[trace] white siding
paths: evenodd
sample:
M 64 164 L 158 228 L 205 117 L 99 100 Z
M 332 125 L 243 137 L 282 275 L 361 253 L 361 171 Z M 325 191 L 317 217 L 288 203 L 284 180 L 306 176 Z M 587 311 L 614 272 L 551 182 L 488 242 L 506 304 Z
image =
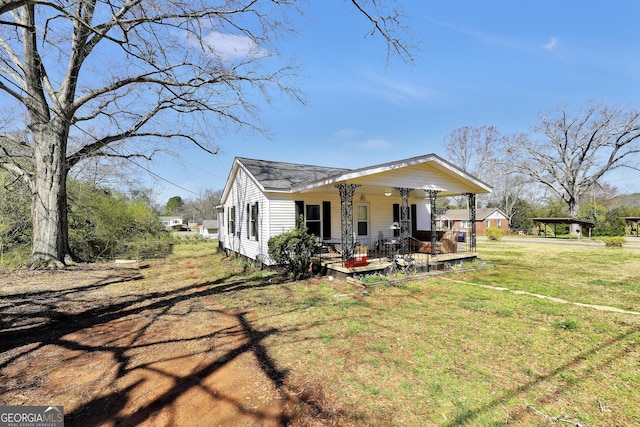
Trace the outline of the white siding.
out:
M 267 255 L 266 246 L 268 224 L 269 205 L 268 201 L 256 184 L 241 167 L 236 175 L 227 198 L 224 203 L 223 223 L 219 228 L 219 236 L 225 247 L 252 259 L 263 258 Z M 247 226 L 247 205 L 252 205 L 258 202 L 258 240 L 250 236 Z M 235 207 L 235 233 L 231 234 L 229 228 L 229 212 L 231 207 Z
M 270 215 L 269 233 L 271 237 L 291 230 L 295 227 L 295 202 L 292 194 L 270 194 Z
M 370 234 L 372 239 L 378 239 L 379 232 L 382 232 L 384 239 L 388 239 L 392 237 L 391 231 L 389 228 L 393 221 L 393 204 L 396 203 L 401 204 L 401 200 L 393 197 L 380 196 L 376 197 L 365 197 L 370 203 L 370 212 L 371 222 L 370 220 L 371 229 Z M 356 195 L 356 200 L 360 199 Z M 340 222 L 339 216 L 337 221 Z M 340 213 L 338 210 L 338 216 Z
M 219 238 L 225 247 L 252 259 L 260 258 L 267 264 L 269 264 L 267 243 L 270 237 L 289 231 L 295 227 L 296 201 L 303 201 L 305 205 L 312 204 L 323 206 L 323 202 L 331 202 L 331 240 L 340 241 L 342 237 L 341 220 L 341 204 L 338 189 L 334 192 L 286 193 L 269 193 L 265 195 L 251 178 L 243 169 L 239 169 L 224 205 L 224 213 L 219 224 Z M 392 233 L 389 228 L 393 221 L 393 205 L 402 203 L 400 198 L 381 195 L 364 195 L 364 199 L 356 190 L 353 203 L 354 207 L 361 202 L 369 206 L 369 236 L 372 244 L 376 241 L 381 231 L 384 238 L 392 237 Z M 247 239 L 246 206 L 259 201 L 259 240 Z M 430 230 L 429 201 L 422 198 L 410 198 L 408 203 L 417 205 L 417 230 Z M 228 228 L 228 213 L 231 206 L 236 206 L 236 235 L 230 235 Z M 354 210 L 353 232 L 357 232 Z
M 306 204 L 321 204 L 326 201 L 331 202 L 331 240 L 340 241 L 342 236 L 341 223 L 341 204 L 339 194 L 336 189 L 335 194 L 325 193 L 271 194 L 271 235 L 276 235 L 295 228 L 295 200 L 301 200 Z M 374 240 L 378 238 L 380 230 L 387 239 L 390 235 L 389 228 L 393 221 L 393 204 L 402 204 L 401 198 L 365 195 L 362 201 L 356 190 L 353 203 L 354 207 L 360 203 L 368 204 L 370 217 L 369 226 L 369 237 Z M 417 230 L 430 230 L 430 208 L 428 200 L 418 199 L 409 199 L 409 204 L 417 204 Z M 355 215 L 354 210 L 354 232 L 356 232 Z

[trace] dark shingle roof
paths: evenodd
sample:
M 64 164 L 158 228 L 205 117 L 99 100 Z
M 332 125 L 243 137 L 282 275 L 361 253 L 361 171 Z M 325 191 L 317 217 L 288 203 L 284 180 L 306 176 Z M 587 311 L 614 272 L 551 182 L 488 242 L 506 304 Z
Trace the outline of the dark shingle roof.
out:
M 243 158 L 236 158 L 261 184 L 265 189 L 272 190 L 288 190 L 299 185 L 312 182 L 349 171 L 349 169 L 298 164 Z

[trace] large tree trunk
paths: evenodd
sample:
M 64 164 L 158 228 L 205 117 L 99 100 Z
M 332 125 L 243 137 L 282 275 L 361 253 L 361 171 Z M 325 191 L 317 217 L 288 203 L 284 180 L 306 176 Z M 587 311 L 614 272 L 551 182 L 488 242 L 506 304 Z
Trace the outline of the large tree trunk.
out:
M 39 125 L 40 129 L 34 130 L 35 144 L 34 150 L 35 166 L 35 175 L 32 185 L 32 201 L 33 239 L 31 257 L 29 264 L 31 268 L 38 268 L 46 266 L 61 268 L 65 266 L 65 258 L 68 246 L 67 206 L 66 180 L 67 176 L 66 153 L 66 132 L 64 126 L 57 126 L 51 122 L 45 125 Z
M 568 204 L 571 218 L 578 218 L 579 206 L 575 198 L 569 198 Z M 579 224 L 570 224 L 570 229 L 569 234 L 572 236 L 576 236 L 581 237 L 581 228 Z

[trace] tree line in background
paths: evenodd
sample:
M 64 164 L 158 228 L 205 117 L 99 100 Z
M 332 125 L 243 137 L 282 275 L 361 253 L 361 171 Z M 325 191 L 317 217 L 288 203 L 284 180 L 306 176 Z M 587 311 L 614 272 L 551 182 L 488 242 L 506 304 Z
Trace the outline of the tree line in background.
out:
M 590 102 L 575 111 L 563 105 L 548 113 L 540 114 L 538 122 L 529 133 L 502 135 L 495 126 L 472 127 L 467 126 L 456 129 L 445 138 L 446 157 L 455 165 L 493 186 L 493 193 L 478 196 L 478 203 L 483 206 L 500 208 L 511 220 L 510 229 L 531 232 L 533 226 L 532 217 L 564 217 L 590 220 L 595 222 L 594 234 L 603 236 L 624 235 L 625 225 L 624 217 L 640 216 L 640 195 L 619 195 L 617 188 L 607 183 L 606 178 L 617 170 L 640 174 L 640 111 L 632 109 Z M 447 201 L 455 207 L 467 208 L 465 199 Z
M 108 187 L 104 182 L 82 180 L 71 177 L 68 181 L 68 202 L 69 252 L 75 261 L 92 261 L 125 257 L 150 256 L 166 254 L 170 249 L 172 238 L 160 221 L 159 215 L 167 212 L 156 205 L 145 189 L 128 189 L 128 195 Z M 31 196 L 26 186 L 20 181 L 13 178 L 7 173 L 0 170 L 0 267 L 19 267 L 27 264 L 30 256 L 33 227 L 31 213 Z M 192 213 L 192 209 L 199 209 L 198 215 L 212 213 L 215 202 L 209 206 L 209 197 L 216 192 L 207 189 L 201 196 L 181 203 L 184 212 Z
M 640 217 L 640 194 L 618 194 L 618 190 L 604 181 L 605 174 L 620 168 L 638 171 L 638 113 L 590 104 L 573 114 L 564 108 L 559 109 L 556 116 L 541 116 L 540 123 L 531 134 L 503 135 L 493 126 L 463 127 L 455 130 L 445 138 L 446 156 L 455 165 L 486 182 L 495 189 L 492 193 L 478 196 L 479 207 L 497 207 L 510 217 L 510 230 L 532 233 L 534 228 L 532 217 L 570 217 L 595 221 L 594 236 L 621 236 L 625 234 L 625 217 Z M 159 215 L 179 216 L 185 222 L 215 219 L 214 208 L 219 202 L 222 190 L 206 190 L 189 200 L 175 195 L 162 207 L 155 205 L 150 193 L 135 178 L 135 169 L 120 157 L 109 159 L 87 159 L 68 177 L 67 189 L 68 254 L 79 261 L 108 259 L 125 252 L 138 242 L 167 240 L 167 234 L 160 223 Z M 33 236 L 32 193 L 26 184 L 9 172 L 0 170 L 0 255 L 3 261 L 26 265 L 29 258 Z M 439 199 L 438 209 L 466 208 L 467 197 Z
M 162 210 L 162 215 L 178 217 L 182 218 L 185 223 L 192 221 L 213 220 L 217 219 L 214 211 L 214 207 L 219 204 L 223 190 L 218 190 L 206 189 L 195 197 L 184 199 L 180 196 L 174 196 L 169 199 Z
M 576 218 L 593 221 L 595 224 L 591 236 L 624 236 L 626 231 L 626 217 L 640 217 L 640 193 L 626 195 L 617 195 L 610 198 L 602 196 L 584 202 Z M 517 196 L 511 205 L 509 227 L 511 233 L 523 232 L 529 235 L 535 234 L 536 228 L 532 218 L 568 218 L 570 215 L 565 203 L 559 198 L 550 198 L 535 202 L 531 202 Z M 438 202 L 438 208 L 440 212 L 450 209 L 467 208 L 465 199 L 463 205 L 457 204 L 455 198 L 444 198 Z M 498 199 L 487 199 L 484 207 L 497 208 L 506 213 L 505 203 Z M 569 234 L 569 227 L 565 225 L 557 225 L 558 234 Z

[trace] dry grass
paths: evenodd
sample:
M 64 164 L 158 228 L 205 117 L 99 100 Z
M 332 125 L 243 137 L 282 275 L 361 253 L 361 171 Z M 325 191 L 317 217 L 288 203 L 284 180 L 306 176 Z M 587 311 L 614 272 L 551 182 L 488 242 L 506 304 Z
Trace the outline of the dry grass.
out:
M 121 383 L 158 366 L 161 372 L 191 366 L 217 368 L 217 359 L 233 350 L 234 341 L 222 342 L 224 318 L 241 320 L 233 329 L 260 366 L 257 372 L 267 377 L 257 384 L 249 358 L 237 358 L 233 387 L 247 391 L 255 403 L 265 401 L 277 390 L 290 403 L 288 420 L 294 425 L 537 426 L 555 425 L 624 426 L 640 424 L 640 364 L 640 315 L 602 311 L 479 286 L 486 285 L 549 295 L 571 301 L 610 305 L 640 312 L 640 251 L 559 245 L 493 242 L 480 244 L 479 253 L 487 268 L 413 280 L 394 287 L 375 287 L 365 296 L 349 283 L 318 278 L 295 282 L 282 282 L 270 272 L 249 270 L 242 262 L 226 259 L 210 244 L 178 245 L 171 258 L 131 273 L 130 280 L 120 272 L 116 281 L 102 275 L 99 282 L 87 275 L 86 283 L 74 283 L 67 295 L 64 280 L 54 286 L 49 274 L 17 276 L 16 287 L 5 291 L 8 296 L 43 286 L 64 297 L 45 307 L 48 293 L 30 293 L 41 299 L 24 304 L 39 309 L 19 317 L 8 304 L 1 307 L 4 315 L 16 322 L 11 328 L 25 328 L 54 319 L 51 312 L 70 316 L 88 311 L 110 317 L 100 336 L 81 328 L 56 345 L 78 344 L 58 354 L 72 369 L 76 361 L 92 358 L 92 370 L 85 379 L 99 386 L 106 380 L 118 402 L 126 402 Z M 12 349 L 2 354 L 4 388 L 16 396 L 35 396 L 47 384 L 50 367 L 43 352 L 25 345 L 19 349 L 21 357 Z M 59 391 L 78 409 L 97 397 L 82 394 L 89 389 L 68 384 L 69 391 Z M 173 334 L 170 345 L 177 364 L 158 346 L 169 333 Z M 138 360 L 124 376 L 114 369 L 113 348 L 121 370 Z M 175 418 L 187 410 L 172 400 Z M 100 312 L 100 306 L 121 310 L 125 315 Z M 137 410 L 125 403 L 118 414 Z M 141 357 L 153 357 L 154 363 L 140 363 Z M 116 414 L 103 413 L 105 425 Z M 24 379 L 14 367 L 25 366 Z M 33 363 L 42 368 L 33 376 Z M 101 349 L 88 355 L 85 348 Z
M 602 248 L 554 246 L 523 247 L 518 244 L 494 243 L 490 248 L 483 245 L 479 251 L 484 261 L 496 267 L 409 282 L 402 287 L 377 288 L 368 296 L 336 296 L 356 291 L 347 285 L 322 279 L 251 289 L 225 295 L 222 302 L 230 307 L 257 311 L 259 328 L 280 330 L 265 341 L 272 355 L 294 382 L 321 383 L 332 406 L 348 411 L 353 422 L 364 425 L 552 425 L 542 414 L 587 426 L 631 425 L 640 423 L 640 397 L 636 391 L 640 380 L 640 317 L 630 314 L 610 313 L 502 291 L 479 288 L 474 283 L 545 293 L 575 301 L 612 304 L 639 311 L 640 278 L 630 272 L 637 266 L 637 252 L 602 253 Z

